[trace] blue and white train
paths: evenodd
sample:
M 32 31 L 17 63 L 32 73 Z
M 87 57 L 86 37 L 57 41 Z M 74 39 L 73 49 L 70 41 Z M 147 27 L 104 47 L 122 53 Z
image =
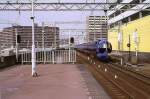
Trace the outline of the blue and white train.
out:
M 112 49 L 112 47 L 111 43 L 106 40 L 108 39 L 104 39 L 104 38 L 97 41 L 88 43 L 85 43 L 78 45 L 75 46 L 76 49 L 86 53 L 90 53 L 88 54 L 92 53 L 95 54 L 97 58 L 103 61 L 105 61 L 109 60 L 109 55 L 107 54 L 111 53 Z

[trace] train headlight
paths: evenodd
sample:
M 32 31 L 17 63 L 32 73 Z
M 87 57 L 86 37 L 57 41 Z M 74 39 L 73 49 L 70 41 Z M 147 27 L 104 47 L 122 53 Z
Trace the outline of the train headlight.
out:
M 107 48 L 107 44 L 103 44 L 103 48 Z

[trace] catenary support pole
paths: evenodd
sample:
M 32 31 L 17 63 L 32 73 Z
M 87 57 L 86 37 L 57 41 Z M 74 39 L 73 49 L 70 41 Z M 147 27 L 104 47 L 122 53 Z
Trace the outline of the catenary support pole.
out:
M 32 75 L 33 77 L 37 76 L 36 69 L 35 71 L 36 67 L 36 62 L 35 49 L 35 39 L 34 26 L 34 0 L 32 0 L 32 14 L 31 18 L 32 22 Z
M 16 50 L 15 48 L 16 52 L 16 60 L 18 63 L 18 36 L 17 38 L 18 34 L 17 28 L 15 28 L 16 40 Z
M 42 51 L 43 55 L 42 53 L 43 57 L 43 61 L 44 65 L 46 61 L 46 57 L 45 44 L 45 29 L 44 31 L 45 27 L 44 25 L 45 25 L 43 21 L 42 23 Z
M 70 53 L 71 55 L 70 49 L 71 51 L 71 47 L 70 36 L 70 30 L 69 33 L 69 63 L 71 60 L 71 56 Z

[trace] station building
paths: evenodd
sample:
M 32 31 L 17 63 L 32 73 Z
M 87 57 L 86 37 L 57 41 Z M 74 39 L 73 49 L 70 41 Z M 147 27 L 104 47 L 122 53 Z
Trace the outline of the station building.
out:
M 87 18 L 87 22 L 86 20 L 87 28 L 87 38 L 88 42 L 90 42 L 98 40 L 101 38 L 106 38 L 107 40 L 107 31 L 108 33 L 107 28 L 107 17 L 103 16 L 90 16 L 88 17 Z
M 119 50 L 124 52 L 128 52 L 129 50 L 133 53 L 135 53 L 135 51 L 137 51 L 139 52 L 139 56 L 141 56 L 146 57 L 142 59 L 148 59 L 149 56 L 150 58 L 150 48 L 149 44 L 150 40 L 150 11 L 142 10 L 128 10 L 124 11 L 119 10 L 115 11 L 108 11 L 109 20 L 108 21 L 109 28 L 108 35 L 108 40 L 112 43 L 113 49 L 113 50 L 117 51 Z M 142 9 L 146 9 L 150 7 L 150 5 L 142 6 L 138 6 L 138 2 L 139 3 L 147 3 L 150 1 L 148 0 L 121 0 L 122 3 L 133 3 L 137 4 L 137 5 L 133 5 L 131 9 L 137 8 L 141 7 Z M 112 6 L 117 8 L 118 9 L 125 8 L 128 6 L 126 5 L 119 5 L 119 4 L 115 6 Z
M 10 27 L 4 28 L 2 32 L 1 31 L 1 35 L 2 37 L 1 42 L 3 45 L 3 49 L 6 48 L 10 48 L 12 45 L 15 49 L 16 43 L 16 34 L 18 34 L 19 35 L 21 40 L 19 44 L 19 49 L 24 49 L 22 48 L 31 49 L 32 47 L 32 26 L 14 26 Z M 58 27 L 54 27 L 44 26 L 45 27 L 39 26 L 36 24 L 35 27 L 35 47 L 38 48 L 43 48 L 43 47 L 48 48 L 57 47 L 55 48 L 59 47 L 59 29 Z

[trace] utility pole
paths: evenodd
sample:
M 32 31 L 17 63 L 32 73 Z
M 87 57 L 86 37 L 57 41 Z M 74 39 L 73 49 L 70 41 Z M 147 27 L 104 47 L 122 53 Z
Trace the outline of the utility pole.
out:
M 32 22 L 32 76 L 35 77 L 37 76 L 36 69 L 35 71 L 36 67 L 36 60 L 35 47 L 35 39 L 34 26 L 34 17 L 35 19 L 34 14 L 34 0 L 32 0 L 32 14 L 31 18 Z
M 107 34 L 107 39 L 108 37 L 108 22 L 106 21 L 108 21 L 107 17 L 108 19 L 107 14 L 107 10 L 106 6 L 104 6 L 105 10 L 104 8 L 105 18 L 105 22 L 106 28 L 103 30 L 107 30 L 105 31 Z M 103 38 L 103 34 L 101 32 L 101 38 Z M 105 0 L 105 3 L 109 3 L 107 2 L 109 1 Z
M 138 64 L 138 35 L 137 30 L 136 28 L 133 34 L 133 38 L 135 45 L 135 52 L 136 58 L 135 61 L 136 59 L 136 64 Z
M 54 24 L 54 40 L 55 50 L 57 47 L 57 43 L 56 36 L 57 34 L 56 31 L 57 33 L 56 28 L 57 30 L 56 25 L 56 21 Z
M 130 35 L 128 36 L 129 38 L 129 40 L 127 45 L 129 49 L 128 52 L 129 57 L 128 58 L 129 63 L 131 60 L 131 51 L 130 53 L 131 49 L 131 42 Z
M 18 63 L 18 34 L 17 27 L 15 28 L 16 40 L 16 60 Z
M 94 16 L 94 41 L 96 41 L 96 36 L 95 32 L 96 26 L 95 28 L 95 23 L 96 19 L 95 21 L 96 16 Z
M 45 59 L 46 55 L 45 48 L 45 33 L 44 26 L 44 22 L 42 22 L 42 50 L 44 54 L 43 57 L 44 55 L 44 65 L 45 63 Z
M 71 61 L 71 57 L 70 52 L 71 54 L 70 49 L 71 51 L 70 46 L 71 46 L 70 39 L 70 30 L 69 32 L 69 63 Z
M 122 23 L 120 22 L 117 24 L 119 25 L 118 28 L 118 49 L 119 53 L 121 56 L 120 62 L 122 66 L 123 64 L 123 57 L 121 51 L 123 50 L 122 46 L 123 40 L 123 34 L 121 30 L 121 27 Z

